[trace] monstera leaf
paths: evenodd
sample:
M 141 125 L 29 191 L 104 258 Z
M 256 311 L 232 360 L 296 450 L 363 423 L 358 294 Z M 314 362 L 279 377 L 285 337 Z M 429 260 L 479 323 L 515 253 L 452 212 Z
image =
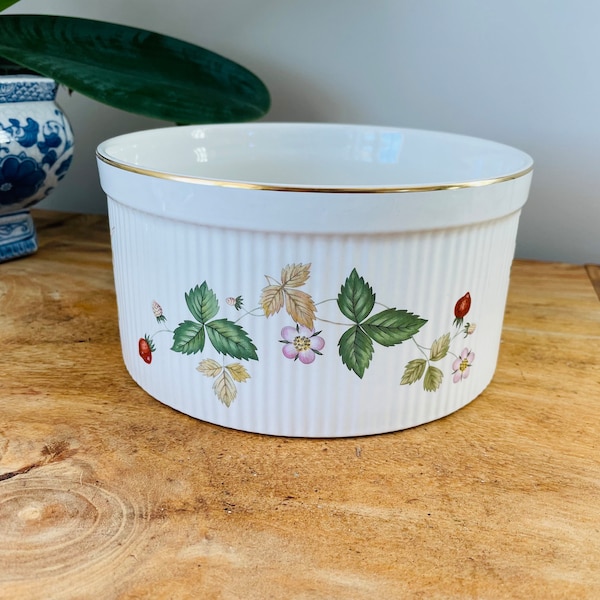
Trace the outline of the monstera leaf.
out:
M 93 20 L 49 15 L 0 15 L 0 55 L 25 67 L 55 80 L 73 90 L 108 105 L 127 111 L 182 124 L 246 121 L 261 117 L 269 110 L 270 98 L 265 85 L 251 72 L 234 62 L 203 48 L 163 35 L 131 27 Z M 0 11 L 17 1 L 0 0 Z
M 18 2 L 18 0 L 0 0 L 0 11 L 2 11 L 9 7 Z

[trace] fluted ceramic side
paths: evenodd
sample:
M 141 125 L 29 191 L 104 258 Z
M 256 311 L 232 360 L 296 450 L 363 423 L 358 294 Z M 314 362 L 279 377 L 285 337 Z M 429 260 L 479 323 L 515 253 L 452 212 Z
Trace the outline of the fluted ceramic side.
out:
M 320 437 L 362 435 L 407 428 L 447 415 L 473 400 L 487 386 L 495 370 L 519 211 L 492 221 L 443 230 L 370 236 L 289 234 L 244 231 L 182 223 L 146 214 L 111 200 L 109 205 L 122 343 L 125 362 L 134 380 L 158 400 L 199 419 L 233 428 L 277 435 Z M 241 347 L 228 355 L 218 341 L 212 344 L 206 325 L 202 347 L 182 344 L 185 323 L 196 323 L 196 332 L 203 327 L 189 307 L 200 288 L 213 306 L 205 322 L 227 321 L 227 331 L 243 330 Z M 400 342 L 391 338 L 385 346 L 367 321 L 386 311 L 395 327 L 406 310 L 406 324 L 415 331 Z M 352 286 L 368 300 L 369 288 L 374 296 L 373 308 L 354 322 L 339 308 Z M 299 326 L 288 307 L 290 291 L 301 292 L 315 304 L 313 327 Z M 354 360 L 343 337 L 355 327 L 371 332 L 371 358 Z M 291 265 L 301 273 L 295 283 L 282 291 L 279 311 L 264 302 L 267 287 L 283 287 Z M 290 329 L 294 326 L 305 351 L 294 355 Z M 140 344 L 142 339 L 148 346 L 145 360 Z

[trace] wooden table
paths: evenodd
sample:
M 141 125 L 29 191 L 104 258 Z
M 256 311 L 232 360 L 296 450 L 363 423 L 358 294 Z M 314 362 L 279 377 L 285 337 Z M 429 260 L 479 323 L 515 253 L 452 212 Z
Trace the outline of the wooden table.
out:
M 194 420 L 154 401 L 128 378 L 120 354 L 107 219 L 39 211 L 35 215 L 41 245 L 37 255 L 0 265 L 0 599 L 28 599 L 250 599 L 519 598 L 600 598 L 600 302 L 591 282 L 600 280 L 598 267 L 518 261 L 514 265 L 499 364 L 493 383 L 478 399 L 454 415 L 414 429 L 372 437 L 330 440 L 288 439 L 236 432 Z

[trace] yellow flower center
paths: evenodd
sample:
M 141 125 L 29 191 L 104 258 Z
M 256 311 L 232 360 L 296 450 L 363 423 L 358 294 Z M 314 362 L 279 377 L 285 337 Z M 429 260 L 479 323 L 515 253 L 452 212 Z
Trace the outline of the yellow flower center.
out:
M 299 352 L 310 350 L 311 344 L 310 338 L 303 336 L 296 336 L 293 341 L 294 348 Z
M 462 360 L 459 366 L 459 370 L 462 372 L 463 372 L 468 368 L 469 364 L 468 360 L 466 358 Z

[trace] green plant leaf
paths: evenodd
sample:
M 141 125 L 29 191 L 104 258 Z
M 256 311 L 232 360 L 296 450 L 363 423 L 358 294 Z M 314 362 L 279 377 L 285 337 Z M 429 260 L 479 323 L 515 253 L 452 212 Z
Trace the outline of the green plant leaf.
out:
M 442 382 L 443 376 L 443 372 L 436 367 L 430 365 L 426 371 L 424 380 L 423 385 L 425 391 L 436 391 L 440 386 Z
M 339 351 L 343 363 L 361 379 L 370 363 L 373 353 L 373 344 L 371 340 L 362 330 L 359 326 L 354 326 L 349 329 L 343 334 L 338 343 Z
M 0 0 L 0 11 L 3 11 L 9 7 L 17 3 L 20 0 Z
M 207 283 L 203 282 L 201 285 L 191 289 L 189 293 L 185 294 L 186 303 L 191 313 L 200 323 L 204 324 L 218 313 L 219 307 L 217 298 L 213 291 L 209 289 Z
M 50 15 L 0 15 L 0 55 L 53 79 L 69 88 L 103 103 L 124 110 L 181 124 L 246 121 L 261 117 L 269 110 L 270 100 L 267 88 L 254 74 L 236 63 L 201 47 L 153 32 L 106 22 Z
M 416 334 L 427 321 L 405 310 L 398 310 L 394 308 L 390 308 L 374 315 L 361 325 L 366 334 L 378 343 L 384 346 L 393 346 L 407 340 Z
M 205 324 L 210 342 L 219 353 L 240 359 L 253 360 L 258 360 L 255 346 L 250 338 L 242 327 L 226 319 L 219 319 Z
M 340 310 L 347 318 L 358 324 L 368 316 L 374 307 L 375 301 L 375 295 L 372 289 L 357 272 L 354 268 L 351 273 L 341 287 L 340 293 L 337 299 L 337 303 Z
M 412 384 L 421 379 L 425 371 L 427 363 L 426 359 L 414 359 L 409 362 L 406 366 L 400 383 L 402 385 L 408 385 Z
M 447 354 L 449 350 L 450 346 L 450 333 L 447 333 L 434 341 L 430 350 L 430 361 L 438 361 L 444 358 Z
M 173 334 L 173 345 L 171 350 L 189 355 L 200 352 L 204 349 L 205 341 L 205 333 L 203 325 L 192 321 L 183 321 L 175 330 Z

